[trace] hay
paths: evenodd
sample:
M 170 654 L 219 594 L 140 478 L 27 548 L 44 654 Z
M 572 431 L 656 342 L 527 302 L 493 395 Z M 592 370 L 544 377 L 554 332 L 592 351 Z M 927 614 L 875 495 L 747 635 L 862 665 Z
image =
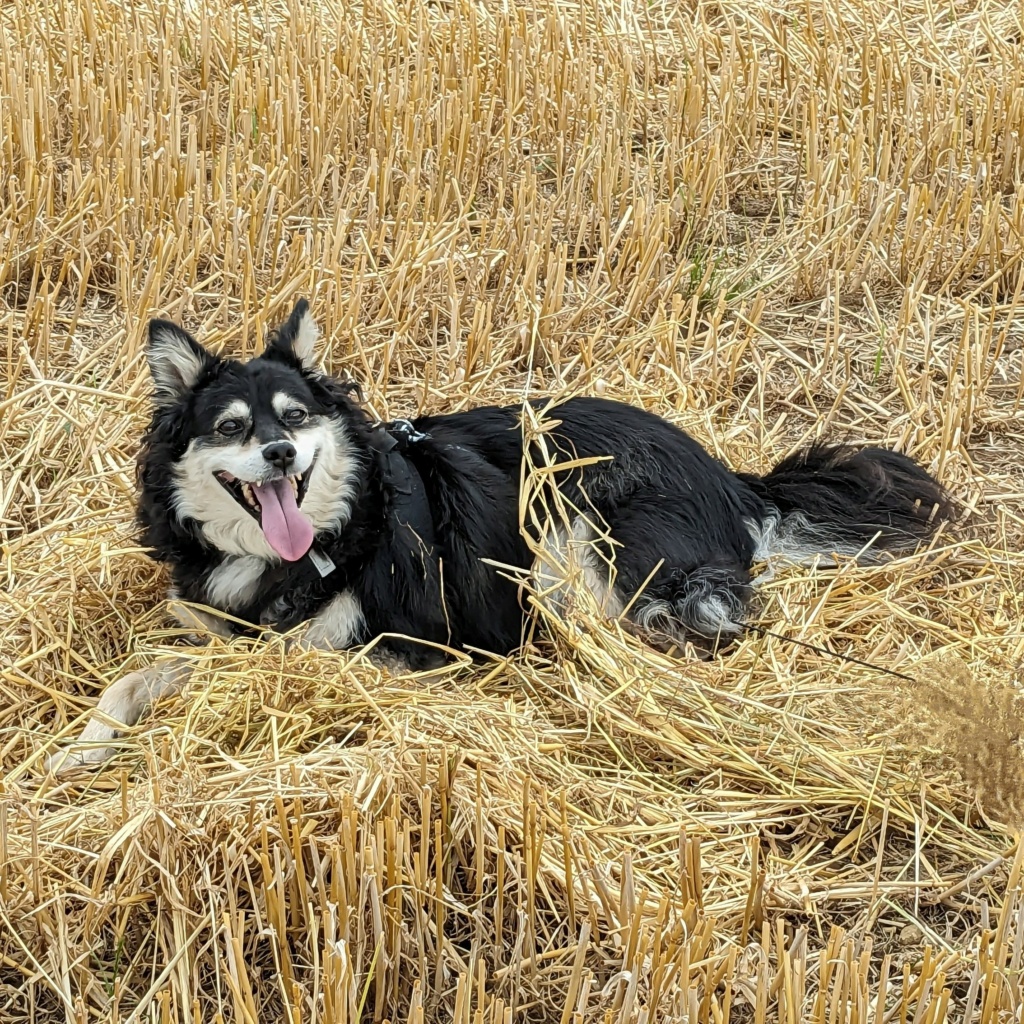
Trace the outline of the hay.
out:
M 0 7 L 0 384 L 0 758 L 0 1021 L 615 1021 L 996 1022 L 1020 1013 L 1024 910 L 1019 812 L 1024 510 L 1021 270 L 1024 67 L 1020 5 L 993 3 L 712 4 L 501 3 L 133 3 L 15 0 Z M 660 654 L 585 607 L 538 613 L 548 629 L 522 657 L 453 665 L 438 677 L 390 676 L 357 654 L 304 654 L 241 642 L 195 650 L 194 684 L 130 733 L 110 771 L 56 783 L 39 772 L 47 743 L 74 730 L 106 681 L 180 643 L 161 603 L 165 580 L 140 551 L 131 525 L 132 459 L 146 409 L 140 328 L 151 314 L 177 316 L 214 346 L 250 353 L 298 294 L 309 296 L 328 337 L 327 366 L 360 377 L 374 412 L 398 416 L 574 390 L 623 397 L 668 415 L 733 464 L 756 471 L 823 430 L 908 450 L 950 483 L 968 516 L 930 552 L 880 567 L 817 572 L 776 567 L 761 589 L 765 627 L 922 680 L 921 687 L 756 635 L 710 663 Z

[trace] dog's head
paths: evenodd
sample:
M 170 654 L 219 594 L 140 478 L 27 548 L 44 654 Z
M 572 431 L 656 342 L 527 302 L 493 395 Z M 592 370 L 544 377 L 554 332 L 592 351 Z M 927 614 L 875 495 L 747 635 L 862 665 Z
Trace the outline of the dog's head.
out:
M 351 433 L 361 417 L 345 386 L 316 372 L 314 352 L 319 333 L 305 300 L 299 300 L 286 323 L 271 334 L 264 353 L 246 363 L 213 355 L 180 327 L 163 319 L 150 322 L 147 356 L 155 387 L 155 415 L 144 447 L 142 518 L 152 532 L 155 513 L 174 517 L 178 527 L 196 525 L 206 542 L 227 555 L 255 555 L 270 560 L 298 561 L 311 548 L 316 534 L 337 529 L 347 520 L 359 465 Z

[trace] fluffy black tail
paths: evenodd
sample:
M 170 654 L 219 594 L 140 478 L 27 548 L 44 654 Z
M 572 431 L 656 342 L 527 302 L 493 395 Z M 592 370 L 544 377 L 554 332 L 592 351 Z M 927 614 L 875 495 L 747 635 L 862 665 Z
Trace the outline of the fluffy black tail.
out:
M 755 558 L 759 561 L 775 553 L 801 562 L 816 555 L 858 555 L 868 559 L 881 552 L 908 553 L 933 536 L 942 522 L 953 519 L 953 506 L 940 484 L 907 456 L 880 448 L 857 449 L 853 447 L 818 443 L 783 460 L 764 477 L 742 476 L 768 506 L 768 516 L 753 529 L 758 546 Z

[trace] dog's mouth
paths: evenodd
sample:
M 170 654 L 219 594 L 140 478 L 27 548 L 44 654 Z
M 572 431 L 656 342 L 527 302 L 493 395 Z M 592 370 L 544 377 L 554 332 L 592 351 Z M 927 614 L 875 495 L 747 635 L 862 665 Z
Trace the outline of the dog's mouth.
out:
M 261 483 L 241 480 L 225 470 L 214 473 L 217 480 L 245 511 L 257 521 L 268 543 L 281 558 L 287 561 L 295 561 L 303 557 L 312 545 L 314 530 L 309 518 L 300 508 L 308 489 L 310 476 L 315 466 L 315 458 L 304 473 L 278 477 Z
M 261 520 L 262 507 L 255 488 L 261 486 L 250 482 L 243 481 L 226 471 L 219 471 L 214 474 L 218 481 L 238 503 L 258 521 Z M 285 477 L 292 490 L 297 507 L 300 507 L 308 489 L 308 480 L 313 468 L 313 464 L 303 473 Z

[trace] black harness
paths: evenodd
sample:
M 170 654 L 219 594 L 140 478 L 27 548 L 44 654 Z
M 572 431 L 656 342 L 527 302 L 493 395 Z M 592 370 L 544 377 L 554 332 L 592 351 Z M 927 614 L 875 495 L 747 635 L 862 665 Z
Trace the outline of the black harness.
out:
M 425 434 L 419 433 L 409 420 L 395 420 L 388 423 L 377 423 L 368 440 L 375 452 L 385 486 L 393 495 L 392 513 L 399 524 L 412 532 L 429 555 L 433 555 L 435 543 L 432 512 L 422 478 L 407 454 L 412 446 L 430 437 Z
M 412 446 L 430 437 L 418 432 L 407 419 L 378 423 L 366 439 L 374 452 L 385 492 L 390 496 L 389 518 L 393 518 L 397 529 L 408 529 L 425 558 L 435 558 L 435 537 L 432 512 L 422 478 L 407 454 Z M 271 585 L 271 596 L 260 612 L 259 619 L 264 626 L 275 625 L 278 629 L 287 630 L 305 617 L 301 609 L 294 606 L 289 596 L 299 589 L 304 589 L 335 572 L 335 563 L 316 544 L 297 562 L 277 566 L 264 572 L 264 580 Z

